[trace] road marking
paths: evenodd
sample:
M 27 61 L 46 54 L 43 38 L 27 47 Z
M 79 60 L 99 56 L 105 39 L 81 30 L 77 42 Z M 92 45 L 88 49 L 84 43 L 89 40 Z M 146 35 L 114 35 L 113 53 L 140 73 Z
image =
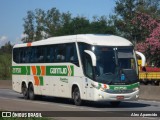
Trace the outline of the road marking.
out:
M 79 106 L 75 106 L 63 105 L 56 103 L 52 102 L 52 105 L 56 105 L 61 107 L 74 109 L 78 109 L 86 111 L 104 111 L 102 110 L 92 109 Z M 43 105 L 41 104 L 46 105 L 51 105 L 51 103 L 45 103 L 42 101 L 35 101 L 20 99 L 10 98 L 0 97 L 1 99 L 12 100 L 24 102 L 24 101 L 27 102 L 40 104 Z
M 0 97 L 0 99 L 11 100 L 19 101 L 24 102 L 24 101 L 27 102 L 40 104 L 43 105 L 41 104 L 48 105 L 52 105 L 50 104 L 55 105 L 56 105 L 61 107 L 75 109 L 79 109 L 85 111 L 105 111 L 102 109 L 103 110 L 96 109 L 91 108 L 93 109 L 89 108 L 88 108 L 81 106 L 74 106 L 64 105 L 57 103 L 52 103 L 54 104 L 50 103 L 52 102 L 48 103 L 45 101 L 46 102 L 40 101 L 35 101 L 20 99 L 10 98 Z M 159 118 L 147 117 L 139 117 L 142 118 L 150 120 L 157 120 L 155 119 L 159 120 L 158 119 L 160 120 Z M 143 100 L 138 100 L 141 101 L 145 101 Z
M 137 101 L 143 102 L 147 102 L 156 103 L 160 104 L 160 101 L 156 101 L 146 100 L 139 100 Z

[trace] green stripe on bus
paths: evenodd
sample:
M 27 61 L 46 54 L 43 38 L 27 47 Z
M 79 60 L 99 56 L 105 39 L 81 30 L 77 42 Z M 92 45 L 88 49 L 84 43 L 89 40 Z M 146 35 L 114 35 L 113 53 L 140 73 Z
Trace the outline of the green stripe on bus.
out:
M 74 66 L 72 65 L 70 65 L 71 71 L 71 76 L 74 76 Z
M 19 75 L 26 75 L 27 71 L 27 70 L 26 66 L 12 66 L 12 74 Z
M 40 75 L 41 74 L 41 70 L 40 66 L 36 66 L 37 71 L 37 75 Z
M 27 66 L 27 75 L 30 75 L 30 66 Z
M 39 77 L 40 83 L 40 85 L 43 86 L 44 84 L 43 77 L 41 76 Z
M 117 90 L 122 89 L 127 90 L 131 90 L 137 87 L 139 87 L 139 83 L 133 83 L 135 84 L 127 85 L 109 85 L 109 88 L 113 90 Z
M 74 76 L 74 66 L 72 65 L 68 66 L 66 65 L 60 66 L 60 65 L 58 66 L 46 66 L 46 76 Z M 31 66 L 12 66 L 12 74 L 17 75 L 31 75 Z M 36 75 L 41 75 L 41 68 L 40 66 L 36 66 L 37 71 Z

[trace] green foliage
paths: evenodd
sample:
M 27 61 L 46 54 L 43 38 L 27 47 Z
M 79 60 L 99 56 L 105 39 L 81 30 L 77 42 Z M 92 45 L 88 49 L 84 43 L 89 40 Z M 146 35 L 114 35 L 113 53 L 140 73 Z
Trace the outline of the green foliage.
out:
M 32 11 L 28 11 L 27 13 L 27 17 L 25 18 L 24 19 L 24 26 L 23 24 L 24 28 L 24 34 L 28 35 L 21 40 L 24 42 L 30 42 L 35 40 L 35 36 L 34 38 L 35 33 L 35 29 L 34 22 L 35 16 L 33 12 Z
M 24 18 L 24 34 L 27 36 L 21 40 L 24 42 L 30 42 L 39 40 L 44 39 L 49 37 L 66 35 L 81 34 L 93 33 L 106 34 L 115 34 L 115 27 L 108 22 L 110 21 L 105 18 L 107 17 L 102 16 L 98 18 L 98 17 L 92 21 L 91 21 L 85 17 L 81 16 L 73 17 L 71 17 L 71 14 L 69 12 L 65 13 L 60 13 L 56 8 L 52 8 L 46 12 L 40 9 L 36 9 L 35 11 L 28 11 L 27 13 L 27 17 Z
M 11 79 L 11 54 L 3 54 L 1 55 L 0 56 L 0 79 L 4 80 L 9 79 Z
M 5 45 L 0 48 L 0 79 L 4 80 L 9 79 L 10 81 L 11 77 L 11 64 L 12 56 L 11 58 L 12 48 L 12 44 L 11 46 L 10 42 L 6 43 Z
M 5 45 L 0 48 L 0 54 L 7 53 L 11 54 L 12 52 L 12 47 L 13 47 L 10 42 L 7 42 Z
M 143 41 L 149 36 L 148 30 L 146 29 L 141 28 L 139 24 L 135 25 L 134 23 L 133 25 L 133 19 L 136 17 L 137 13 L 148 13 L 146 14 L 150 15 L 155 18 L 160 18 L 160 9 L 159 0 L 124 0 L 117 0 L 116 3 L 115 9 L 115 13 L 114 18 L 115 16 L 114 23 L 117 29 L 116 33 L 130 40 L 134 43 L 136 44 L 136 42 Z

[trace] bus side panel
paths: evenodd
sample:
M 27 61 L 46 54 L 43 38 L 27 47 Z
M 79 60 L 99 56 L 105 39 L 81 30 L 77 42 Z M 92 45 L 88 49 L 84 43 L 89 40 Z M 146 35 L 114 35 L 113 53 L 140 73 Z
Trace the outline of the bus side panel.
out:
M 33 84 L 34 88 L 34 94 L 39 95 L 41 95 L 41 86 L 37 84 L 36 84 L 35 80 L 35 76 L 31 75 L 27 75 L 28 85 L 31 83 Z M 38 77 L 37 76 L 37 78 L 38 78 Z
M 52 96 L 56 96 L 54 95 L 58 94 L 58 89 L 57 91 L 58 87 L 58 83 L 59 84 L 57 80 L 56 81 L 56 77 L 52 76 L 43 76 L 43 85 L 41 85 L 41 89 L 42 95 Z
M 23 81 L 27 84 L 25 85 L 28 86 L 27 83 L 26 79 L 27 80 L 26 78 L 28 77 L 24 75 L 12 75 L 12 89 L 17 92 L 21 93 L 22 92 L 21 89 L 22 85 L 22 81 Z

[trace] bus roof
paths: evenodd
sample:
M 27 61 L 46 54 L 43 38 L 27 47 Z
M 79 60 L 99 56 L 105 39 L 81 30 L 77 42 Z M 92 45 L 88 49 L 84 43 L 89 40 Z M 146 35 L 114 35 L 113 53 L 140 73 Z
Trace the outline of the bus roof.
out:
M 71 35 L 65 36 L 53 37 L 46 39 L 30 43 L 17 44 L 13 47 L 18 47 L 35 46 L 43 45 L 56 44 L 66 43 L 77 42 L 82 42 L 87 43 L 92 45 L 107 46 L 133 46 L 133 44 L 128 40 L 124 38 L 117 36 L 113 35 L 101 34 L 79 34 L 77 35 Z

